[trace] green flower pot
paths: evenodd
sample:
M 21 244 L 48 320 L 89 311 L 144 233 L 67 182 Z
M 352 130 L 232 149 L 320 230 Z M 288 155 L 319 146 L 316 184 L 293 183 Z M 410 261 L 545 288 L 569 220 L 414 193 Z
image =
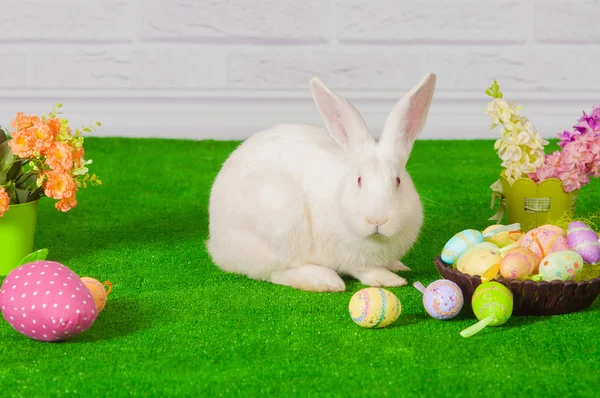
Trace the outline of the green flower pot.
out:
M 552 178 L 545 180 L 538 185 L 533 180 L 526 178 L 519 178 L 511 185 L 505 177 L 503 172 L 500 177 L 502 188 L 502 194 L 506 202 L 506 211 L 509 224 L 516 223 L 520 223 L 522 231 L 528 231 L 545 224 L 551 224 L 564 216 L 572 217 L 575 210 L 577 197 L 579 190 L 575 190 L 571 192 L 565 192 L 561 181 L 556 178 Z
M 39 201 L 35 201 L 24 204 L 14 205 L 10 205 L 9 209 L 0 219 L 0 276 L 6 276 L 12 270 L 18 267 L 20 262 L 29 254 L 33 251 L 33 247 L 37 217 Z

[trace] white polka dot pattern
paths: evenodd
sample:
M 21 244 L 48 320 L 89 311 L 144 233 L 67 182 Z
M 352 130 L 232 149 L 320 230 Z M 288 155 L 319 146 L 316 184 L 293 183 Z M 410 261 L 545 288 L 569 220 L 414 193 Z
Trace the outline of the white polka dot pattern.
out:
M 47 261 L 36 261 L 21 266 L 11 271 L 4 281 L 0 289 L 0 306 L 3 316 L 14 329 L 26 336 L 41 341 L 59 341 L 68 339 L 85 331 L 93 324 L 97 316 L 96 306 L 89 290 L 72 270 L 57 262 Z

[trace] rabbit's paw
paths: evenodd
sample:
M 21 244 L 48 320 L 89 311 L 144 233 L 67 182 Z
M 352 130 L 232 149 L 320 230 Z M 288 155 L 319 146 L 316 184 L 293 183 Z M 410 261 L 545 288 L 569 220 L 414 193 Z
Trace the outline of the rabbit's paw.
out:
M 271 282 L 277 284 L 289 286 L 301 290 L 319 292 L 341 292 L 345 290 L 345 283 L 336 272 L 328 268 L 315 265 L 305 265 L 297 268 L 287 269 L 282 271 L 274 272 L 271 276 Z
M 395 287 L 407 285 L 407 281 L 403 278 L 388 270 L 384 268 L 375 268 L 373 269 L 364 270 L 356 272 L 353 276 L 359 280 L 362 284 L 373 287 Z
M 404 265 L 401 261 L 395 260 L 388 264 L 386 268 L 391 271 L 393 272 L 404 271 L 410 271 L 410 268 Z

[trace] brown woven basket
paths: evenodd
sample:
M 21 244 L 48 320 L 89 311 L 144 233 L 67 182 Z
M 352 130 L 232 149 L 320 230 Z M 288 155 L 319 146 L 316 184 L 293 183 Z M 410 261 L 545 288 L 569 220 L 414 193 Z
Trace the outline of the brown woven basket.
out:
M 588 281 L 573 282 L 569 281 L 564 282 L 557 280 L 550 282 L 543 281 L 537 282 L 530 280 L 507 280 L 503 278 L 494 280 L 510 289 L 514 296 L 513 315 L 517 316 L 540 315 L 554 315 L 577 312 L 590 306 L 600 293 L 600 276 Z M 465 304 L 470 305 L 474 290 L 481 284 L 481 278 L 462 273 L 443 262 L 440 255 L 433 260 L 435 265 L 442 277 L 456 283 L 462 289 Z

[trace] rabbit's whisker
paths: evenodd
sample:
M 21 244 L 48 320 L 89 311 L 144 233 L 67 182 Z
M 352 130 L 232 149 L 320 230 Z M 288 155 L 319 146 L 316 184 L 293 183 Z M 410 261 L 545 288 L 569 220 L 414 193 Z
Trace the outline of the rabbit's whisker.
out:
M 443 207 L 447 209 L 451 209 L 450 207 L 438 202 L 423 196 L 420 196 L 421 198 L 429 201 L 433 203 Z

